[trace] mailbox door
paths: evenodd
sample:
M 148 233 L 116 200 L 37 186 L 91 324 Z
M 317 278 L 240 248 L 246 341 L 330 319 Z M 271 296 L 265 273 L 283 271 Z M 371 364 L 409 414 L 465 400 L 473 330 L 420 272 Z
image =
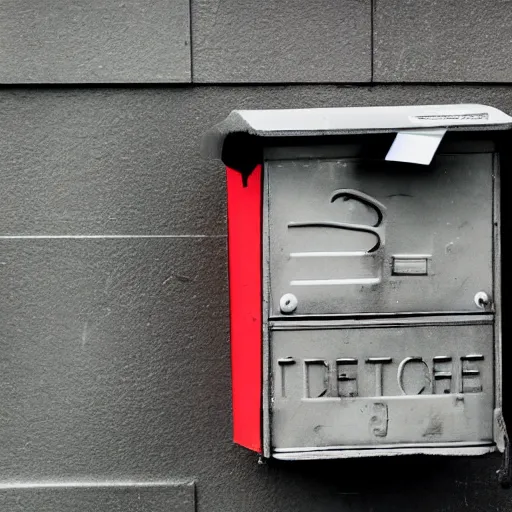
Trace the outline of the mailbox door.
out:
M 322 450 L 347 449 L 362 449 L 376 447 L 493 446 L 494 375 L 492 338 L 493 332 L 492 316 L 483 315 L 470 323 L 467 317 L 448 321 L 441 318 L 413 322 L 405 319 L 395 323 L 352 326 L 348 321 L 341 325 L 321 325 L 317 322 L 292 325 L 288 322 L 276 322 L 271 333 L 271 440 L 273 453 L 303 452 L 313 448 Z
M 268 251 L 270 263 L 270 315 L 367 315 L 386 313 L 478 313 L 482 311 L 475 302 L 475 295 L 482 291 L 492 297 L 493 179 L 495 156 L 492 151 L 478 153 L 450 152 L 438 154 L 429 167 L 346 156 L 324 158 L 307 156 L 307 149 L 300 154 L 265 161 L 267 185 L 268 217 Z M 293 297 L 290 310 L 282 309 L 283 297 Z M 346 154 L 347 150 L 340 146 L 339 153 Z

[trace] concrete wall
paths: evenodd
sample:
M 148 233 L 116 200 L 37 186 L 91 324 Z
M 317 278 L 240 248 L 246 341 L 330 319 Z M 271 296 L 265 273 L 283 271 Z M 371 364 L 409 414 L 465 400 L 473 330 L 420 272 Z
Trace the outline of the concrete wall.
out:
M 0 379 L 0 510 L 53 511 L 308 511 L 510 511 L 512 494 L 497 487 L 494 473 L 500 462 L 499 456 L 470 459 L 422 458 L 257 465 L 257 456 L 231 443 L 231 420 L 224 171 L 221 164 L 202 160 L 197 153 L 202 132 L 235 108 L 306 107 L 481 102 L 512 113 L 510 17 L 512 2 L 498 0 L 428 1 L 358 0 L 216 1 L 196 0 L 87 2 L 47 0 L 43 2 L 0 0 L 0 80 L 4 85 L 0 91 Z M 478 85 L 450 82 L 485 82 Z

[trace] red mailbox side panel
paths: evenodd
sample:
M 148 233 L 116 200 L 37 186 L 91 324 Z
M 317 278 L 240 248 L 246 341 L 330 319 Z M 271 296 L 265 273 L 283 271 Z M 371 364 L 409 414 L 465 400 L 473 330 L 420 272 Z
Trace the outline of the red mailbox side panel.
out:
M 228 248 L 229 260 L 230 326 L 231 345 L 234 442 L 257 452 L 261 452 L 261 427 L 262 331 L 261 252 L 262 192 L 262 178 L 261 167 L 259 164 L 248 177 L 247 186 L 244 188 L 241 173 L 227 167 Z

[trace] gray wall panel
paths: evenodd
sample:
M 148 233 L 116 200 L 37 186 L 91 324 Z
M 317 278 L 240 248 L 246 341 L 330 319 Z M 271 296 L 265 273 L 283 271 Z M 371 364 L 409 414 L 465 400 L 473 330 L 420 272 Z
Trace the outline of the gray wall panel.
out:
M 194 101 L 198 94 L 180 88 L 174 93 L 162 90 L 152 90 L 147 93 L 121 90 L 95 90 L 86 93 L 65 88 L 41 93 L 34 91 L 15 93 L 11 100 L 0 99 L 0 169 L 3 185 L 0 189 L 0 234 L 35 234 L 54 235 L 87 234 L 198 234 L 206 232 L 224 234 L 224 178 L 222 170 L 211 163 L 204 165 L 197 154 L 204 120 L 199 115 L 204 103 Z
M 374 80 L 379 82 L 512 82 L 512 3 L 508 0 L 467 0 L 445 1 L 399 0 L 375 0 L 374 21 Z
M 46 481 L 61 480 L 138 481 L 188 478 L 199 472 L 201 463 L 197 456 L 202 450 L 221 455 L 220 446 L 228 446 L 230 417 L 229 394 L 229 364 L 227 348 L 225 237 L 204 239 L 157 238 L 153 239 L 42 239 L 0 241 L 0 315 L 2 319 L 0 380 L 3 396 L 0 416 L 2 481 L 32 481 L 37 477 Z M 213 408 L 200 406 L 206 398 L 222 398 Z
M 505 87 L 365 87 L 309 86 L 106 89 L 16 89 L 0 91 L 0 170 L 2 177 L 0 204 L 0 438 L 0 485 L 16 482 L 196 480 L 198 511 L 267 511 L 302 512 L 339 510 L 414 511 L 510 511 L 512 494 L 497 487 L 494 471 L 499 467 L 499 456 L 470 459 L 405 457 L 376 460 L 257 464 L 257 456 L 231 443 L 231 413 L 224 177 L 222 164 L 202 160 L 197 152 L 202 132 L 235 108 L 340 106 L 417 103 L 482 102 L 512 113 L 512 89 Z M 150 233 L 158 238 L 38 239 L 31 235 L 142 235 Z M 44 497 L 24 502 L 28 512 L 41 510 Z M 505 408 L 510 404 L 510 393 L 505 395 Z
M 174 484 L 169 483 L 154 485 L 137 484 L 100 486 L 92 484 L 79 485 L 75 484 L 56 486 L 49 485 L 26 487 L 16 486 L 0 489 L 0 506 L 2 510 L 16 511 L 25 510 L 36 510 L 40 512 L 68 512 L 72 511 L 87 512 L 195 512 L 195 496 L 193 483 Z
M 364 82 L 371 80 L 371 0 L 309 0 L 268 0 L 264 1 L 242 0 L 192 0 L 192 10 L 194 82 L 241 82 L 248 83 L 277 82 Z
M 189 82 L 191 77 L 190 64 L 190 29 L 188 0 L 154 0 L 147 2 L 132 0 L 74 0 L 70 1 L 50 0 L 0 0 L 0 83 L 40 83 Z

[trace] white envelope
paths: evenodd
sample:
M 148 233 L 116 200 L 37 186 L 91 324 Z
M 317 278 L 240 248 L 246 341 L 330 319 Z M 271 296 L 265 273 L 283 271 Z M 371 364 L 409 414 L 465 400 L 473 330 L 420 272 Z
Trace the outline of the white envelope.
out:
M 398 132 L 394 141 L 389 150 L 385 160 L 392 161 L 407 162 L 425 165 L 429 165 L 447 129 L 442 128 L 440 129 L 416 130 L 403 131 Z

